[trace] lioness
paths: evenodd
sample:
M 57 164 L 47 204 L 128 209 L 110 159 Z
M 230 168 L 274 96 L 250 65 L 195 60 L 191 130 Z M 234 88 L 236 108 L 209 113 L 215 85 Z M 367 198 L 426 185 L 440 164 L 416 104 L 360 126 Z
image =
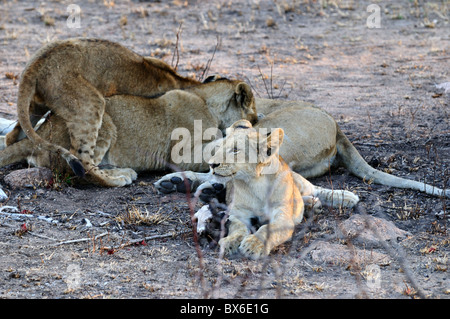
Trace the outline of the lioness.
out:
M 340 190 L 329 190 L 314 186 L 300 175 L 292 171 L 279 155 L 279 149 L 283 141 L 284 135 L 282 128 L 274 129 L 269 136 L 260 134 L 248 121 L 240 120 L 227 129 L 227 136 L 221 141 L 219 148 L 209 161 L 213 176 L 229 178 L 231 182 L 226 186 L 232 189 L 232 195 L 226 199 L 229 206 L 229 220 L 228 235 L 220 240 L 219 244 L 226 253 L 233 253 L 239 251 L 247 257 L 256 259 L 269 254 L 272 249 L 290 239 L 294 230 L 294 226 L 301 222 L 304 211 L 304 203 L 302 197 L 317 197 L 324 205 L 353 207 L 359 200 L 358 196 L 348 191 Z M 253 233 L 251 228 L 257 219 L 256 224 L 263 225 Z
M 224 130 L 237 120 L 244 118 L 254 122 L 258 120 L 251 89 L 245 82 L 225 80 L 195 86 L 184 90 L 172 90 L 156 98 L 150 98 L 126 95 L 117 95 L 105 98 L 105 110 L 91 161 L 97 169 L 97 173 L 92 175 L 88 172 L 86 178 L 91 182 L 104 186 L 122 186 L 131 183 L 137 176 L 135 171 L 161 170 L 173 163 L 171 154 L 173 145 L 177 143 L 177 136 L 172 140 L 171 132 L 178 128 L 186 129 L 191 136 L 195 135 L 194 120 L 200 120 L 210 126 L 203 125 L 200 137 L 210 127 Z M 30 139 L 24 139 L 8 146 L 0 152 L 0 167 L 15 162 L 27 160 L 31 165 L 55 168 L 61 171 L 67 164 L 56 154 L 45 149 L 37 148 Z M 56 113 L 43 123 L 36 133 L 63 149 L 71 144 L 70 133 L 64 119 Z M 190 161 L 176 163 L 180 168 L 191 170 L 205 170 L 208 166 L 203 162 L 195 162 L 192 156 Z M 187 147 L 193 156 L 195 144 L 189 139 Z M 99 165 L 111 165 L 118 168 L 100 169 Z M 206 144 L 212 140 L 204 140 L 202 143 Z
M 264 99 L 255 99 L 256 107 L 258 114 L 262 114 L 263 118 L 258 121 L 254 128 L 283 128 L 285 137 L 279 154 L 292 169 L 306 178 L 318 177 L 329 171 L 330 167 L 345 167 L 353 174 L 362 179 L 378 184 L 421 191 L 431 195 L 450 197 L 450 190 L 443 190 L 435 186 L 394 176 L 372 168 L 363 158 L 341 130 L 335 120 L 326 112 L 309 103 L 301 101 L 288 101 Z M 165 175 L 154 184 L 161 193 L 168 193 L 179 190 L 179 185 L 184 185 L 186 180 L 191 184 L 191 192 L 195 191 L 197 186 L 211 179 L 212 173 L 207 173 L 187 171 L 188 172 L 177 172 Z M 223 193 L 224 183 L 215 183 L 213 187 L 204 187 L 203 191 L 206 199 L 219 192 Z
M 9 135 L 6 141 L 7 145 L 15 143 L 22 128 L 32 142 L 39 147 L 59 154 L 67 161 L 77 176 L 83 176 L 87 170 L 92 177 L 101 178 L 99 170 L 93 163 L 96 143 L 105 110 L 105 97 L 123 94 L 142 96 L 152 96 L 176 88 L 183 88 L 198 84 L 197 81 L 182 77 L 164 63 L 156 59 L 143 57 L 120 45 L 106 40 L 83 38 L 77 38 L 49 43 L 36 52 L 27 64 L 22 74 L 19 87 L 17 108 L 19 124 Z M 33 126 L 48 109 L 65 121 L 70 138 L 70 151 L 60 145 L 51 144 L 34 132 Z

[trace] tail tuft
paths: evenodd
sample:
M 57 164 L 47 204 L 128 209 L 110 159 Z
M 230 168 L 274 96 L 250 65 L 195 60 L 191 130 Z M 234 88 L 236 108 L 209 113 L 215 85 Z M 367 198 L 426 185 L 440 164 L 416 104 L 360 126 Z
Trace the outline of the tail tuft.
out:
M 85 171 L 81 163 L 78 159 L 73 159 L 71 160 L 70 160 L 69 164 L 73 171 L 76 175 L 77 176 L 83 178 L 85 175 Z

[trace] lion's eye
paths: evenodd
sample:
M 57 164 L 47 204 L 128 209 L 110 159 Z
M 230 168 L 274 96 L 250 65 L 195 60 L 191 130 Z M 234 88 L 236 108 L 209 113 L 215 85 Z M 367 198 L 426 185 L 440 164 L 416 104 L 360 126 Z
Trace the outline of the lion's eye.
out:
M 241 151 L 236 147 L 235 146 L 232 150 L 233 155 L 234 154 L 237 154 Z

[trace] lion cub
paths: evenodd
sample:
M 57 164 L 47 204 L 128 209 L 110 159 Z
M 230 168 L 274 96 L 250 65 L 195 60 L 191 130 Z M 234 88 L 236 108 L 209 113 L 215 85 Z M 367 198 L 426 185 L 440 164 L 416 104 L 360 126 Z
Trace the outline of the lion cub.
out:
M 295 226 L 302 221 L 304 210 L 304 200 L 310 204 L 313 197 L 317 197 L 322 203 L 327 205 L 353 207 L 359 200 L 358 196 L 348 191 L 339 190 L 334 191 L 314 186 L 300 175 L 292 171 L 279 155 L 279 149 L 283 141 L 284 133 L 282 129 L 275 129 L 267 136 L 260 134 L 247 120 L 240 120 L 227 129 L 227 135 L 221 142 L 219 148 L 209 162 L 214 178 L 219 182 L 224 179 L 229 179 L 228 189 L 232 188 L 232 195 L 227 196 L 227 202 L 230 211 L 228 235 L 219 241 L 222 250 L 226 253 L 234 253 L 239 251 L 248 258 L 256 259 L 268 255 L 271 250 L 291 238 Z M 252 228 L 255 223 L 263 226 L 256 230 Z

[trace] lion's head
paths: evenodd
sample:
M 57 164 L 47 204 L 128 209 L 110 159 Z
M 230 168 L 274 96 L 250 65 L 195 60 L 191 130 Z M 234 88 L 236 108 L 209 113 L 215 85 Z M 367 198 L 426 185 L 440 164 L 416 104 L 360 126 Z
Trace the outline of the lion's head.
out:
M 256 177 L 262 174 L 267 174 L 276 172 L 279 161 L 278 157 L 279 149 L 282 143 L 284 135 L 284 131 L 280 128 L 270 130 L 253 128 L 251 122 L 244 120 L 239 120 L 226 130 L 226 137 L 217 144 L 215 153 L 208 162 L 214 175 L 225 177 L 232 177 L 238 179 L 246 179 L 252 177 Z
M 251 88 L 247 83 L 237 80 L 231 80 L 224 78 L 213 81 L 209 81 L 198 86 L 199 91 L 193 90 L 198 94 L 206 97 L 206 102 L 210 110 L 217 113 L 215 114 L 219 120 L 219 129 L 223 131 L 224 130 L 235 122 L 241 119 L 245 119 L 254 124 L 258 121 L 258 117 L 255 105 L 255 100 Z

